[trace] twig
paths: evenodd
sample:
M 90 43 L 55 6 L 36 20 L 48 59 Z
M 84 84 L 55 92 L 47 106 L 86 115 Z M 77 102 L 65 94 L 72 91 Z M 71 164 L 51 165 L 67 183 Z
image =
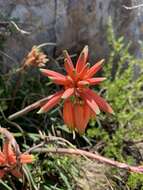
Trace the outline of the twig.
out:
M 61 141 L 65 143 L 74 149 L 76 149 L 76 147 L 71 143 L 67 140 L 61 137 L 51 136 L 45 136 L 44 139 L 44 141 L 37 145 L 34 145 L 34 146 L 30 148 L 26 151 L 23 153 L 25 154 L 29 153 L 38 148 L 42 147 L 48 143 L 54 141 Z
M 35 109 L 41 106 L 42 105 L 52 97 L 53 96 L 49 96 L 44 98 L 40 100 L 38 100 L 38 101 L 34 103 L 19 111 L 9 116 L 8 119 L 12 120 L 17 118 L 18 117 L 22 116 Z
M 60 56 L 56 58 L 56 61 L 64 60 L 64 56 Z M 73 54 L 68 56 L 70 56 L 70 58 L 74 58 L 78 55 L 77 54 Z
M 109 180 L 106 175 L 104 175 L 109 186 L 111 190 L 114 190 L 112 186 L 110 181 Z
M 4 51 L 0 50 L 0 53 L 11 60 L 18 65 L 19 64 L 14 58 L 10 56 L 6 53 Z
M 123 5 L 124 8 L 128 10 L 131 10 L 136 9 L 142 7 L 143 7 L 143 4 L 138 4 L 140 5 L 137 5 L 129 7 L 125 5 Z
M 70 148 L 71 146 L 71 148 L 76 150 L 77 148 L 71 143 L 67 140 L 61 137 L 59 137 L 48 135 L 50 136 L 44 136 L 44 138 L 42 137 L 43 140 L 45 140 L 41 143 L 37 145 L 34 145 L 34 146 L 30 148 L 26 151 L 23 153 L 25 154 L 29 153 L 35 150 L 36 149 L 41 147 L 42 148 L 48 143 L 55 141 L 60 141 L 66 143 Z M 86 155 L 80 155 L 82 156 L 87 160 L 89 160 L 88 157 L 84 156 Z
M 11 133 L 5 128 L 0 127 L 0 132 L 4 137 L 5 135 L 6 141 L 10 142 L 10 143 L 13 147 L 16 153 L 16 156 L 22 155 L 21 154 L 19 147 L 19 146 L 16 141 L 13 135 L 11 134 L 13 133 Z
M 77 148 L 71 143 L 67 140 L 61 137 L 51 136 L 46 136 L 47 140 L 46 138 L 46 141 L 50 140 L 48 141 L 61 141 L 65 143 L 71 147 L 75 149 Z
M 44 146 L 45 142 L 43 142 L 30 148 L 22 154 L 28 154 L 28 153 L 33 151 L 34 150 L 43 146 Z
M 82 156 L 83 155 L 91 159 L 99 161 L 99 162 L 107 164 L 118 168 L 126 170 L 131 172 L 142 173 L 143 173 L 143 166 L 132 166 L 125 163 L 120 162 L 112 160 L 97 154 L 93 153 L 78 149 L 74 149 L 70 148 L 71 149 L 63 148 L 38 148 L 34 150 L 31 151 L 34 152 L 42 153 L 46 153 L 63 154 L 61 155 L 65 154 L 76 155 Z
M 28 32 L 19 28 L 17 24 L 13 21 L 10 21 L 10 22 L 16 29 L 18 31 L 22 34 L 26 34 L 27 35 L 31 34 L 31 32 Z
M 13 21 L 0 21 L 0 26 L 5 27 L 6 27 L 12 24 L 18 32 L 21 32 L 19 33 L 26 35 L 24 34 L 28 35 L 32 33 L 19 28 L 19 26 Z
M 56 43 L 50 42 L 48 42 L 46 43 L 41 44 L 35 47 L 40 48 L 47 46 L 56 46 Z
M 0 106 L 0 111 L 5 121 L 11 125 L 14 126 L 22 133 L 24 141 L 24 144 L 26 144 L 25 134 L 23 130 L 23 129 L 20 127 L 21 126 L 16 123 L 12 121 L 8 120 L 4 114 L 4 113 L 1 108 Z

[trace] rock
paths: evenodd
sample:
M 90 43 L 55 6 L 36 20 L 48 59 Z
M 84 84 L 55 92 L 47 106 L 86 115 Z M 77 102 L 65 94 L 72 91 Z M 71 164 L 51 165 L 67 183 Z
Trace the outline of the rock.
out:
M 135 146 L 135 148 L 139 151 L 140 155 L 139 157 L 138 155 L 138 159 L 142 161 L 143 155 L 143 142 L 139 142 L 141 143 L 136 143 Z
M 1 0 L 0 3 L 1 21 L 9 20 L 13 20 L 17 23 L 18 27 L 26 31 L 30 32 L 30 35 L 26 35 L 22 34 L 18 31 L 14 31 L 11 35 L 7 37 L 4 43 L 3 51 L 16 61 L 13 61 L 7 57 L 4 57 L 4 64 L 3 69 L 6 70 L 10 68 L 18 62 L 20 64 L 23 57 L 31 48 L 33 45 L 48 42 L 55 42 L 57 47 L 51 46 L 47 46 L 45 49 L 50 56 L 59 56 L 64 48 L 69 49 L 71 53 L 80 52 L 84 45 L 88 44 L 90 48 L 90 56 L 94 59 L 98 60 L 108 55 L 109 51 L 106 34 L 109 17 L 111 17 L 113 21 L 113 25 L 116 35 L 124 35 L 127 41 L 131 40 L 133 42 L 132 51 L 137 57 L 142 57 L 142 53 L 140 50 L 138 41 L 143 39 L 143 7 L 131 10 L 126 10 L 122 5 L 133 6 L 137 3 L 142 5 L 143 0 L 105 0 L 61 0 L 18 0 Z
M 75 181 L 77 181 L 76 186 L 76 190 L 106 190 L 110 188 L 109 185 L 107 174 L 110 170 L 109 171 L 109 166 L 99 163 L 91 161 L 81 161 L 80 159 L 79 168 L 79 177 L 78 175 L 76 179 L 75 177 Z

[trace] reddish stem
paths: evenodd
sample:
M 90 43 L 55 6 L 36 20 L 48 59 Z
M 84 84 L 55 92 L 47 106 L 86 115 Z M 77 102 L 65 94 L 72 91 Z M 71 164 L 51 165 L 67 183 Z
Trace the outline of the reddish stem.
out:
M 51 96 L 47 96 L 49 97 L 46 97 L 42 99 L 41 99 L 36 102 L 32 104 L 17 112 L 9 116 L 8 119 L 11 120 L 16 119 L 18 117 L 22 116 L 35 109 L 41 106 L 47 101 L 51 98 Z
M 99 162 L 107 164 L 118 168 L 130 171 L 130 172 L 143 173 L 143 166 L 132 166 L 125 163 L 120 162 L 116 161 L 110 159 L 97 154 L 82 150 L 78 149 L 66 148 L 37 148 L 34 150 L 32 150 L 32 152 L 36 152 L 40 153 L 38 152 L 45 153 L 52 153 L 63 154 L 78 155 L 87 157 L 91 159 L 99 161 Z

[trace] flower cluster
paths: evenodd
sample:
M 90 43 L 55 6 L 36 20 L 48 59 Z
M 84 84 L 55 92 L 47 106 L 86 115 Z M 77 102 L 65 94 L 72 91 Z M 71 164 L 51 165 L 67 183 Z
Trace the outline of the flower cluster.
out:
M 31 66 L 37 67 L 41 67 L 45 65 L 45 64 L 48 60 L 47 56 L 42 52 L 39 50 L 41 49 L 36 46 L 33 46 L 31 51 L 29 52 L 24 61 L 23 67 L 24 69 Z
M 0 178 L 2 178 L 6 175 L 10 173 L 11 174 L 18 178 L 22 177 L 22 173 L 21 168 L 22 165 L 27 163 L 31 163 L 34 159 L 33 155 L 21 153 L 19 152 L 18 156 L 17 154 L 14 150 L 12 146 L 11 140 L 6 137 L 6 138 L 3 145 L 2 151 L 0 151 Z M 11 138 L 12 136 L 12 142 L 13 140 L 15 145 L 16 143 L 16 145 L 19 150 L 19 147 L 11 133 L 6 130 L 7 129 L 1 128 L 1 132 L 2 131 L 6 132 L 7 136 Z
M 63 118 L 65 123 L 70 129 L 75 130 L 81 134 L 83 134 L 89 121 L 91 117 L 95 116 L 100 113 L 100 110 L 105 111 L 103 112 L 113 113 L 113 111 L 109 104 L 101 97 L 95 92 L 88 87 L 95 85 L 102 83 L 101 82 L 106 79 L 102 77 L 94 77 L 95 74 L 102 68 L 102 64 L 104 60 L 102 60 L 97 63 L 90 68 L 87 62 L 88 56 L 88 46 L 85 46 L 78 59 L 75 68 L 72 61 L 67 51 L 64 51 L 65 58 L 64 63 L 65 68 L 67 75 L 65 76 L 61 74 L 51 70 L 45 69 L 40 69 L 43 75 L 49 77 L 55 84 L 62 85 L 63 89 L 50 96 L 49 100 L 42 106 L 38 113 L 44 113 L 48 111 L 56 105 L 62 100 L 64 100 L 63 113 Z

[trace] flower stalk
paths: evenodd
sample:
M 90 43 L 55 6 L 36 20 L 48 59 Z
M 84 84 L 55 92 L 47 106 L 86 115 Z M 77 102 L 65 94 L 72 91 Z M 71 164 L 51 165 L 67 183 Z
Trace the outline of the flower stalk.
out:
M 114 167 L 126 170 L 130 172 L 141 173 L 143 173 L 143 168 L 142 164 L 141 166 L 132 166 L 125 163 L 120 162 L 112 160 L 108 158 L 102 156 L 98 154 L 94 153 L 79 149 L 67 148 L 37 148 L 32 150 L 33 153 L 50 153 L 62 155 L 72 155 L 83 156 L 89 158 L 89 159 L 98 161 L 98 162 L 110 165 Z

